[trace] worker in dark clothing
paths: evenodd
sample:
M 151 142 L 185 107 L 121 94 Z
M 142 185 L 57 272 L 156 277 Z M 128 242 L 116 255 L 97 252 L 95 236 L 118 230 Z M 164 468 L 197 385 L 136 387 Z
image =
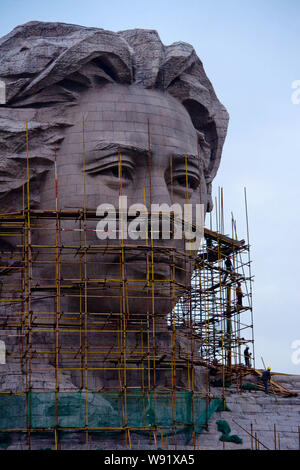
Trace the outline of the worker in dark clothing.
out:
M 269 385 L 271 378 L 271 372 L 270 374 L 271 368 L 269 367 L 264 371 L 261 377 L 265 387 L 265 393 L 268 394 L 269 392 Z
M 250 362 L 251 357 L 251 353 L 249 351 L 249 347 L 247 346 L 244 351 L 244 355 L 245 363 L 246 367 L 251 367 Z
M 229 256 L 228 255 L 225 261 L 225 264 L 227 271 L 232 271 L 233 268 L 232 265 L 231 257 Z
M 233 273 L 233 268 L 231 258 L 232 257 L 228 256 L 227 257 L 225 261 L 225 266 L 226 270 L 230 272 L 231 279 L 232 277 L 233 279 L 232 271 Z M 223 281 L 224 283 L 228 275 L 228 273 L 225 273 Z
M 237 284 L 236 292 L 237 302 L 237 306 L 242 306 L 242 299 L 244 295 L 242 291 L 241 284 L 239 281 Z
M 210 249 L 212 248 L 212 241 L 209 237 L 206 241 L 207 248 Z

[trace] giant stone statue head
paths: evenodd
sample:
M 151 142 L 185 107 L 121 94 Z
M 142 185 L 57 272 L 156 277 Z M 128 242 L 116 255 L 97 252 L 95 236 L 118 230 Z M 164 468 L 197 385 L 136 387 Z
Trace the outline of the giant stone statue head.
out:
M 116 33 L 102 29 L 62 23 L 47 23 L 33 21 L 17 27 L 0 40 L 0 80 L 6 84 L 6 103 L 0 106 L 0 196 L 1 212 L 17 212 L 30 205 L 30 209 L 75 211 L 83 208 L 94 211 L 102 202 L 117 206 L 120 192 L 128 197 L 128 204 L 178 203 L 182 206 L 186 201 L 203 204 L 208 212 L 212 208 L 211 185 L 218 169 L 228 122 L 228 114 L 218 99 L 200 61 L 191 45 L 181 42 L 167 46 L 163 45 L 156 31 L 135 29 Z M 102 287 L 90 292 L 87 311 L 111 314 L 120 312 L 120 261 L 120 252 L 87 253 L 86 274 L 82 274 L 83 265 L 75 255 L 61 251 L 61 278 L 71 283 L 84 278 L 102 281 Z M 34 255 L 38 262 L 33 267 L 33 278 L 40 284 L 49 285 L 56 278 L 55 253 L 49 257 L 49 250 L 41 248 L 55 246 L 56 241 L 55 221 L 46 221 L 41 229 L 32 229 L 32 243 L 41 247 Z M 145 289 L 146 273 L 145 262 L 139 252 L 130 251 L 126 261 L 126 276 L 128 291 L 127 307 L 131 313 L 142 314 L 145 310 Z M 87 238 L 79 242 L 91 248 L 100 244 L 95 233 L 95 221 L 87 221 L 83 236 L 81 220 L 61 221 L 60 242 L 64 247 L 78 245 L 80 236 Z M 170 278 L 170 266 L 162 255 L 155 253 L 153 277 L 162 280 Z M 154 309 L 161 314 L 167 314 L 173 306 L 163 289 L 156 296 Z M 176 285 L 186 286 L 191 274 L 177 262 L 175 266 Z M 78 295 L 64 299 L 64 308 L 70 312 L 78 310 Z M 166 240 L 154 240 L 155 246 L 166 247 L 171 243 Z M 2 243 L 9 243 L 15 248 L 18 242 L 2 236 Z M 177 249 L 184 249 L 182 241 L 176 241 Z M 122 159 L 122 182 L 120 182 L 120 155 Z M 105 242 L 110 245 L 121 243 L 117 240 Z M 137 245 L 136 241 L 127 241 L 128 245 Z M 49 302 L 49 312 L 55 308 Z

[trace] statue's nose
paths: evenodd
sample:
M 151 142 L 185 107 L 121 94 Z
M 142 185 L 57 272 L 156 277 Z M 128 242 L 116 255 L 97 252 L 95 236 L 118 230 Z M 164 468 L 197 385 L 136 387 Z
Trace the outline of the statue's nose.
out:
M 150 186 L 150 181 L 148 187 L 149 194 L 151 194 L 151 204 L 161 204 L 165 203 L 167 204 L 171 204 L 171 200 L 168 186 L 165 179 L 164 175 L 154 175 L 151 179 L 151 184 Z
M 147 173 L 145 178 L 139 189 L 134 191 L 133 197 L 129 200 L 134 203 L 141 203 L 145 206 L 147 210 L 145 215 L 145 219 L 138 230 L 144 230 L 148 232 L 148 238 L 157 240 L 166 239 L 172 239 L 174 230 L 173 225 L 173 219 L 171 213 L 168 219 L 168 207 L 172 206 L 169 189 L 163 174 L 162 176 L 158 170 L 155 175 L 153 171 L 150 180 L 148 173 Z
M 172 203 L 168 186 L 165 179 L 164 175 L 158 174 L 152 178 L 151 185 L 151 204 L 149 210 L 149 220 L 148 229 L 149 237 L 159 240 L 166 239 L 172 239 L 174 232 L 174 225 L 173 227 L 174 220 L 170 212 Z

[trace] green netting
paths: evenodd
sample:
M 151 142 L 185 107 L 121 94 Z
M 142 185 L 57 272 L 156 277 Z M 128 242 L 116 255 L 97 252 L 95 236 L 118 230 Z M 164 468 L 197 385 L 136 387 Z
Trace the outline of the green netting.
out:
M 244 443 L 243 442 L 243 441 L 239 436 L 235 435 L 230 435 L 231 431 L 231 430 L 230 426 L 228 422 L 224 420 L 217 420 L 216 422 L 218 430 L 222 433 L 219 439 L 220 441 L 231 442 L 238 444 Z
M 91 428 L 110 434 L 120 430 L 125 426 L 131 428 L 133 432 L 144 433 L 155 426 L 165 435 L 172 434 L 175 424 L 177 433 L 185 433 L 188 441 L 194 432 L 197 434 L 201 433 L 209 419 L 215 411 L 229 410 L 224 401 L 216 398 L 209 401 L 197 394 L 185 391 L 169 392 L 143 392 L 136 390 L 126 394 L 119 392 L 87 392 L 82 391 L 70 392 L 30 392 L 27 396 L 17 395 L 0 395 L 0 431 L 27 429 L 27 409 L 31 429 L 55 429 L 57 425 L 61 429 L 73 428 L 77 430 Z M 56 413 L 58 417 L 58 424 L 56 420 Z
M 0 448 L 5 450 L 6 449 L 8 448 L 11 443 L 12 440 L 11 437 L 8 432 L 1 432 L 0 435 Z

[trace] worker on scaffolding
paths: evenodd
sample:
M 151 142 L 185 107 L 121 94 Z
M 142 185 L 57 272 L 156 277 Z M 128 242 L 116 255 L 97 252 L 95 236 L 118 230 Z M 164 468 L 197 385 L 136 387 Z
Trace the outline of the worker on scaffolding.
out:
M 229 271 L 231 278 L 233 278 L 232 274 L 233 270 L 233 266 L 232 263 L 231 258 L 230 256 L 227 256 L 225 262 L 225 266 L 227 271 Z M 228 275 L 228 273 L 225 273 L 225 275 L 223 281 L 224 283 Z
M 268 367 L 263 373 L 261 377 L 262 380 L 264 384 L 265 389 L 265 393 L 268 394 L 269 392 L 269 386 L 271 378 L 271 367 Z
M 237 284 L 236 291 L 237 303 L 237 307 L 241 307 L 243 306 L 242 301 L 243 296 L 244 296 L 241 286 L 241 282 L 238 282 Z
M 225 261 L 225 265 L 227 270 L 228 271 L 232 272 L 233 268 L 231 258 L 232 257 L 228 256 L 227 257 Z
M 250 361 L 251 359 L 251 354 L 249 350 L 249 346 L 247 346 L 244 351 L 244 355 L 245 363 L 246 367 L 249 367 L 250 369 L 251 365 Z
M 206 243 L 208 251 L 212 249 L 212 241 L 209 237 L 207 240 L 206 238 Z

